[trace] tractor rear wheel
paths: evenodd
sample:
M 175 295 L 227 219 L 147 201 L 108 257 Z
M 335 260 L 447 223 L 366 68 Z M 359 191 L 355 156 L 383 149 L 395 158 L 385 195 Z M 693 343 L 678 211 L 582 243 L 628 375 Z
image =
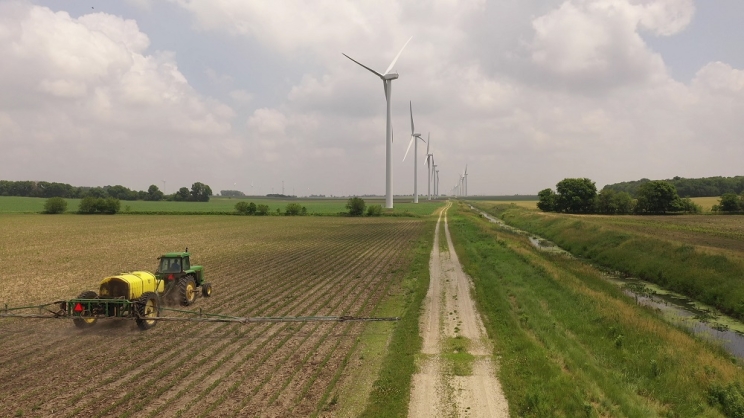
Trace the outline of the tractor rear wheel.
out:
M 179 282 L 179 290 L 180 304 L 183 306 L 189 306 L 195 301 L 197 293 L 196 292 L 196 284 L 194 278 L 191 276 L 186 276 L 181 278 Z
M 136 321 L 138 327 L 142 330 L 147 330 L 155 326 L 157 322 L 154 318 L 158 318 L 160 311 L 160 303 L 157 294 L 153 292 L 144 292 L 135 303 Z
M 212 287 L 210 283 L 203 283 L 201 287 L 202 289 L 202 296 L 206 297 L 210 297 L 212 293 Z
M 73 319 L 74 325 L 79 328 L 87 328 L 92 326 L 96 323 L 97 319 L 96 317 L 88 318 L 82 318 L 78 317 Z M 78 299 L 96 299 L 99 297 L 95 291 L 83 291 L 78 297 Z M 88 311 L 87 314 L 91 314 Z

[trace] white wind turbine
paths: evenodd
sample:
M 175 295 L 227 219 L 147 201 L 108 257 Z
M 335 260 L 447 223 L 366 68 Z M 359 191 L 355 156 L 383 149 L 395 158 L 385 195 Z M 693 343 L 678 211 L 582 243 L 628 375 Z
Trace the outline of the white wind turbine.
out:
M 391 113 L 391 102 L 392 80 L 397 79 L 400 75 L 391 71 L 406 45 L 410 42 L 412 36 L 404 45 L 383 74 L 377 72 L 346 55 L 341 53 L 346 57 L 379 77 L 383 82 L 387 106 L 386 129 L 386 208 L 393 209 L 392 170 L 392 136 Z
M 428 200 L 431 200 L 431 192 L 432 176 L 433 154 L 430 150 L 430 132 L 427 135 L 427 156 L 426 160 L 428 177 L 427 189 L 428 193 Z
M 437 169 L 437 165 L 433 166 L 434 171 L 433 184 L 433 188 L 434 192 L 433 192 L 435 200 L 438 196 L 438 174 L 439 170 Z
M 414 122 L 412 114 L 412 104 L 409 102 L 410 113 L 411 117 L 411 138 L 408 147 L 404 156 L 403 161 L 404 162 L 406 158 L 412 144 L 415 143 L 414 148 L 414 203 L 418 203 L 417 178 L 417 171 L 418 151 L 417 153 L 418 140 L 424 141 L 419 133 L 415 133 Z
M 467 183 L 467 163 L 465 168 L 464 175 L 464 195 L 467 196 L 468 196 Z

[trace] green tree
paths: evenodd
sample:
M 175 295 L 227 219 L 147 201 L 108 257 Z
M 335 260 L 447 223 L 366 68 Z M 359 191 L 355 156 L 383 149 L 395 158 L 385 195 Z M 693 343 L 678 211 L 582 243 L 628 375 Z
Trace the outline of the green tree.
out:
M 588 178 L 567 178 L 557 183 L 556 188 L 557 195 L 556 204 L 556 211 L 570 213 L 593 213 L 595 208 L 595 202 L 597 195 L 596 184 Z
M 53 197 L 46 200 L 44 207 L 44 213 L 51 214 L 57 214 L 65 212 L 67 208 L 67 201 L 60 197 Z
M 266 216 L 269 212 L 269 208 L 268 205 L 262 204 L 260 204 L 256 206 L 256 215 Z
M 248 202 L 242 201 L 237 203 L 236 203 L 234 207 L 237 212 L 241 214 L 248 214 Z
M 734 193 L 724 193 L 720 198 L 719 206 L 719 210 L 725 212 L 735 212 L 741 210 L 741 201 L 738 195 Z
M 365 203 L 363 199 L 358 197 L 352 197 L 347 201 L 346 208 L 349 212 L 349 216 L 363 216 L 365 208 Z
M 297 203 L 288 203 L 286 206 L 285 211 L 285 215 L 289 216 L 293 216 L 300 215 L 302 212 L 303 208 L 301 204 Z
M 369 205 L 367 208 L 367 216 L 381 216 L 382 212 L 382 207 L 379 203 L 374 205 Z
M 599 192 L 597 199 L 597 212 L 605 214 L 626 214 L 631 212 L 632 206 L 632 198 L 628 193 L 623 191 L 619 192 L 613 189 L 605 188 Z
M 556 202 L 557 196 L 553 190 L 549 188 L 546 188 L 538 193 L 539 200 L 536 206 L 541 210 L 545 212 L 551 212 L 556 210 Z
M 688 213 L 693 213 L 697 214 L 702 213 L 702 207 L 693 202 L 690 198 L 683 198 L 678 200 L 678 206 L 680 211 Z
M 212 193 L 211 187 L 200 182 L 195 182 L 192 186 L 190 194 L 190 198 L 188 200 L 204 202 L 208 202 Z
M 120 212 L 120 200 L 112 197 L 110 197 L 103 199 L 99 199 L 98 209 L 101 213 L 114 214 Z
M 98 198 L 91 196 L 85 196 L 81 201 L 78 208 L 78 213 L 87 214 L 95 213 L 97 209 L 97 202 Z
M 181 187 L 174 195 L 174 200 L 177 201 L 187 201 L 189 200 L 191 195 L 189 189 L 185 187 Z
M 144 199 L 144 200 L 151 201 L 159 201 L 163 199 L 164 195 L 162 191 L 157 187 L 159 186 L 153 184 L 153 185 L 149 186 L 147 193 Z
M 643 213 L 655 213 L 659 214 L 674 211 L 678 211 L 682 209 L 680 199 L 674 186 L 668 182 L 664 181 L 650 181 L 643 184 L 638 188 L 637 196 L 636 212 Z

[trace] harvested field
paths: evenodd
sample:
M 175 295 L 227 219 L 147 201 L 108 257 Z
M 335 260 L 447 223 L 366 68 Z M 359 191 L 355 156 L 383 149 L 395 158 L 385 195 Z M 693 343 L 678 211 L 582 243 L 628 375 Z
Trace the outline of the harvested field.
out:
M 0 259 L 4 260 L 0 302 L 12 305 L 43 303 L 75 296 L 83 290 L 96 289 L 103 276 L 134 269 L 153 270 L 159 253 L 190 247 L 193 263 L 204 265 L 207 278 L 214 286 L 213 298 L 199 298 L 193 307 L 207 312 L 239 316 L 368 316 L 387 293 L 400 291 L 398 283 L 410 261 L 410 249 L 425 230 L 424 221 L 405 219 L 297 218 L 281 217 L 87 216 L 4 215 L 0 217 Z M 277 323 L 221 324 L 162 322 L 152 330 L 140 332 L 132 321 L 101 321 L 89 330 L 78 330 L 68 320 L 29 320 L 1 319 L 0 324 L 0 348 L 5 354 L 0 361 L 0 390 L 3 394 L 0 416 L 184 416 L 292 416 L 333 415 L 332 395 L 336 392 L 335 382 L 350 371 L 346 367 L 364 323 Z

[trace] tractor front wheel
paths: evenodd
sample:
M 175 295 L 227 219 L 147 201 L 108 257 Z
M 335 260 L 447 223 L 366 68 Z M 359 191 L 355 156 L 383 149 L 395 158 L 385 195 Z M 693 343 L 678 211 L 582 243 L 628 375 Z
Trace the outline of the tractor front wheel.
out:
M 197 293 L 196 292 L 196 284 L 194 278 L 191 276 L 186 276 L 181 278 L 179 282 L 179 290 L 180 302 L 182 306 L 187 306 L 191 305 L 195 301 Z
M 202 296 L 206 297 L 210 297 L 212 293 L 212 287 L 210 283 L 203 283 L 201 287 L 202 289 Z
M 85 318 L 78 317 L 73 319 L 73 322 L 75 326 L 82 329 L 87 328 L 92 326 L 97 322 L 97 318 L 93 317 Z M 96 299 L 99 297 L 95 291 L 83 291 L 78 297 L 78 299 Z M 91 314 L 91 312 L 82 312 L 84 313 Z
M 142 330 L 147 330 L 155 326 L 157 321 L 152 318 L 158 318 L 160 311 L 160 306 L 157 294 L 153 292 L 144 292 L 136 302 L 136 322 L 138 327 Z

